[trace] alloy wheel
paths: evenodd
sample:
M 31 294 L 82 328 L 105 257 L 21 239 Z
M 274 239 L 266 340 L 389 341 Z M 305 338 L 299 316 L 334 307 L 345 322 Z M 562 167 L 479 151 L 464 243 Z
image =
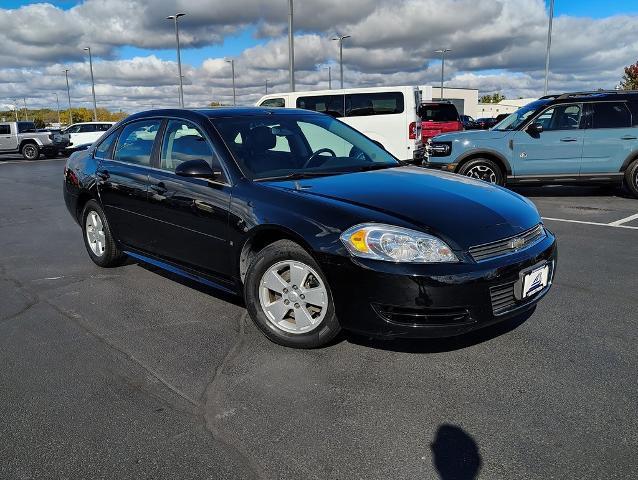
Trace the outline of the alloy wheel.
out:
M 104 254 L 106 246 L 106 239 L 103 224 L 101 219 L 97 212 L 91 209 L 86 218 L 85 228 L 87 240 L 90 248 L 94 255 L 99 257 Z
M 37 150 L 35 146 L 31 145 L 26 145 L 24 148 L 24 154 L 27 158 L 32 160 L 36 158 L 37 154 Z
M 263 274 L 259 286 L 259 299 L 262 310 L 270 323 L 277 328 L 286 332 L 294 334 L 302 334 L 313 330 L 319 326 L 325 317 L 328 307 L 328 294 L 326 286 L 316 271 L 311 267 L 299 261 L 289 260 L 275 263 Z
M 466 176 L 486 181 L 492 183 L 497 183 L 497 178 L 496 173 L 493 169 L 488 166 L 483 164 L 479 164 L 472 167 L 467 171 Z

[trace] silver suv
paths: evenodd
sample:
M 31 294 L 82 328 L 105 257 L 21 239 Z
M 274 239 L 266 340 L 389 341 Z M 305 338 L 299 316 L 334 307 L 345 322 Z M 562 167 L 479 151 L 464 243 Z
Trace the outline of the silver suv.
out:
M 54 158 L 68 145 L 69 141 L 67 137 L 51 132 L 38 132 L 33 122 L 20 121 L 22 122 L 0 122 L 0 153 L 21 153 L 26 160 L 35 160 L 39 158 L 40 154 L 44 154 L 48 158 Z

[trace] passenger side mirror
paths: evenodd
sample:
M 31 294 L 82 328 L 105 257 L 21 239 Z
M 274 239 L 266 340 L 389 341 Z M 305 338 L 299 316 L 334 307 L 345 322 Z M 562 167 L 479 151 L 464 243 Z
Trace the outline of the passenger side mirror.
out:
M 176 175 L 184 177 L 194 177 L 210 179 L 215 178 L 215 174 L 210 165 L 204 159 L 196 159 L 183 162 L 178 165 L 175 170 Z
M 528 126 L 526 130 L 528 134 L 532 136 L 536 136 L 543 132 L 543 125 L 539 123 L 533 123 Z

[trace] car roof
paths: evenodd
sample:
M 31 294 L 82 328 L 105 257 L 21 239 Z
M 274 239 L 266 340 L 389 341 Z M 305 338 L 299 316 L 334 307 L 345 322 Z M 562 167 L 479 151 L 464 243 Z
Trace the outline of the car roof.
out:
M 219 107 L 217 108 L 185 109 L 158 109 L 139 112 L 126 118 L 126 122 L 133 120 L 156 117 L 180 117 L 188 119 L 207 118 L 221 118 L 251 116 L 262 115 L 285 116 L 296 115 L 322 115 L 316 112 L 302 109 L 283 108 L 271 107 Z
M 575 92 L 543 96 L 538 100 L 549 100 L 556 103 L 572 102 L 576 100 L 583 102 L 591 101 L 610 100 L 616 100 L 620 101 L 625 100 L 638 101 L 638 91 L 614 90 L 601 91 Z

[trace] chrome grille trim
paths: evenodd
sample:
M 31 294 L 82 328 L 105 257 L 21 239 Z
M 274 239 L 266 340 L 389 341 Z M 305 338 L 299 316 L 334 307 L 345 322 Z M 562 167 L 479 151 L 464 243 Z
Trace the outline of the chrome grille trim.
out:
M 497 241 L 476 246 L 470 247 L 469 252 L 473 259 L 478 262 L 514 253 L 528 248 L 537 243 L 546 237 L 546 233 L 542 224 L 539 224 L 534 227 L 518 235 L 510 237 Z M 516 239 L 523 243 L 518 246 L 514 246 L 513 243 Z

